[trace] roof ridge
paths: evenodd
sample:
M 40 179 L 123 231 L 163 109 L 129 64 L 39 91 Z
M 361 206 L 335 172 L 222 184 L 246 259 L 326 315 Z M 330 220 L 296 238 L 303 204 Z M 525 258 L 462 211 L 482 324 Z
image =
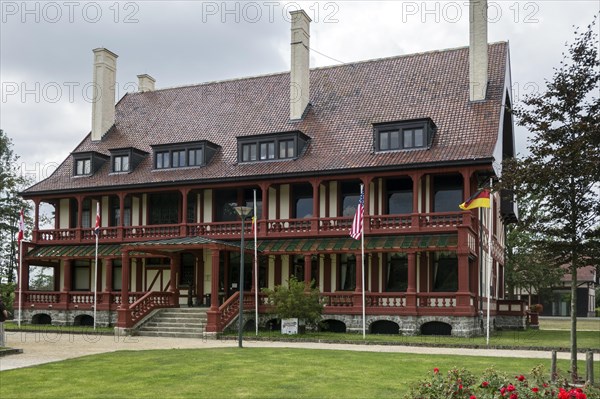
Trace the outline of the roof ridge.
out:
M 277 72 L 255 75 L 210 81 L 191 84 L 187 84 L 171 86 L 144 92 L 132 92 L 126 94 L 133 95 L 140 95 L 178 89 L 191 88 L 227 83 L 270 77 L 274 76 L 290 74 L 290 71 L 283 71 L 281 72 Z M 462 46 L 458 47 L 455 47 L 443 49 L 432 50 L 414 53 L 405 54 L 361 60 L 334 65 L 330 65 L 311 68 L 308 70 L 313 71 L 328 69 L 338 68 L 388 60 L 399 59 L 407 57 L 422 56 L 439 53 L 463 50 L 468 49 L 470 46 Z M 501 44 L 507 44 L 509 41 L 498 41 L 496 42 L 488 43 L 488 46 L 495 46 Z

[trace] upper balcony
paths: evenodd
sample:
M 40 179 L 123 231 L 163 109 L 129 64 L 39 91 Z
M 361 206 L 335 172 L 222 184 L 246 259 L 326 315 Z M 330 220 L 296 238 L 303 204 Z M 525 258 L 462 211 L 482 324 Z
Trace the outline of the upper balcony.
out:
M 241 239 L 242 220 L 223 222 L 166 224 L 108 227 L 102 227 L 99 238 L 104 243 L 136 242 L 172 238 L 182 238 L 196 236 L 224 239 Z M 402 215 L 365 215 L 365 234 L 380 235 L 428 233 L 449 233 L 457 231 L 457 227 L 462 226 L 477 231 L 477 224 L 473 213 L 469 211 L 426 213 Z M 278 219 L 257 220 L 257 237 L 261 239 L 272 238 L 315 237 L 339 237 L 349 235 L 353 217 L 328 217 L 324 218 Z M 74 244 L 90 243 L 96 240 L 92 228 L 81 228 L 53 229 L 33 230 L 33 243 Z M 252 225 L 249 219 L 245 224 L 245 235 L 249 238 L 252 234 Z

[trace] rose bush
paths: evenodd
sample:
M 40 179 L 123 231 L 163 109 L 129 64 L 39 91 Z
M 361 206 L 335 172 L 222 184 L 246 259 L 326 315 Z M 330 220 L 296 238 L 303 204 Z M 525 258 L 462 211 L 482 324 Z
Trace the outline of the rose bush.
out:
M 428 377 L 412 386 L 409 394 L 405 395 L 405 399 L 537 399 L 543 398 L 554 399 L 600 399 L 600 390 L 591 386 L 577 387 L 569 387 L 565 379 L 561 379 L 553 383 L 545 379 L 543 365 L 532 369 L 528 376 L 521 374 L 514 376 L 508 376 L 492 368 L 486 369 L 479 378 L 464 368 L 458 369 L 449 369 L 445 375 L 436 367 Z

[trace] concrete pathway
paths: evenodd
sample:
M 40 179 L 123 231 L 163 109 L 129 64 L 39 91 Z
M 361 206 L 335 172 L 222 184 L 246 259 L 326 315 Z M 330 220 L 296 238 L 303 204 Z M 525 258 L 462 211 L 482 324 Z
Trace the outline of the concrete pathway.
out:
M 0 357 L 0 371 L 25 367 L 89 355 L 122 350 L 141 350 L 232 347 L 237 347 L 237 340 L 224 340 L 154 337 L 134 337 L 99 335 L 71 334 L 66 332 L 56 333 L 22 332 L 6 332 L 7 340 L 7 346 L 22 349 L 24 353 Z M 439 354 L 504 357 L 534 358 L 551 359 L 551 353 L 543 351 L 480 349 L 425 347 L 394 345 L 375 345 L 283 342 L 255 341 L 249 339 L 244 341 L 244 347 L 306 348 L 315 349 L 365 351 L 425 354 Z M 569 353 L 559 352 L 557 356 L 561 359 L 569 359 Z M 579 354 L 580 360 L 585 360 L 585 354 Z

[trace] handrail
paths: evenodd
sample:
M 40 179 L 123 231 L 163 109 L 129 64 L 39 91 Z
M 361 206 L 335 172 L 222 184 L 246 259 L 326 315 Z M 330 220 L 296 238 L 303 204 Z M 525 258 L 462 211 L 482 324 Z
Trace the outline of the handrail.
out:
M 155 309 L 160 308 L 165 308 L 176 307 L 173 302 L 173 293 L 167 292 L 149 291 L 131 305 L 129 309 L 131 316 L 132 325 L 134 325 Z
M 101 242 L 109 243 L 134 242 L 134 241 L 193 236 L 210 236 L 228 238 L 238 238 L 241 233 L 241 221 L 231 221 L 229 222 L 209 222 L 155 225 L 142 225 L 118 227 L 103 227 L 99 238 Z M 470 226 L 475 232 L 478 228 L 474 215 L 469 211 L 459 211 L 455 212 L 440 212 L 382 215 L 365 215 L 366 232 L 370 234 L 393 234 L 397 232 L 416 233 L 420 231 L 442 231 L 455 229 L 459 226 Z M 258 220 L 258 236 L 263 237 L 274 237 L 326 235 L 330 236 L 347 235 L 352 222 L 351 216 L 296 219 L 265 219 Z M 73 244 L 91 242 L 95 237 L 90 228 L 72 228 L 68 229 L 49 229 L 36 231 L 36 242 Z M 252 225 L 248 223 L 245 227 L 245 233 L 251 234 Z

